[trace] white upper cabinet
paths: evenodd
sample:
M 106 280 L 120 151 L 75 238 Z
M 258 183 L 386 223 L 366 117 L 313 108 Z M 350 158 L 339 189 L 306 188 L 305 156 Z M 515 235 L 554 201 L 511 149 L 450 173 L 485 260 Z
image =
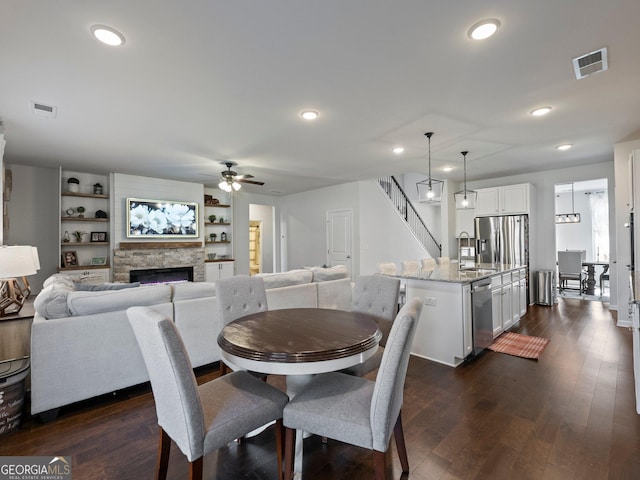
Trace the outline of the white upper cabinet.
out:
M 499 187 L 495 187 L 477 190 L 477 202 L 475 212 L 476 216 L 489 216 L 519 214 L 528 214 L 530 210 L 530 183 Z

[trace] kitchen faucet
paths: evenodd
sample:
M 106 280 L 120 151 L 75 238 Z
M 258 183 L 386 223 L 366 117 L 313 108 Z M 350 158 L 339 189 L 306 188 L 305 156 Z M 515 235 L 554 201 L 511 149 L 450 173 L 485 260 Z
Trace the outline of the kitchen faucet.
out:
M 466 231 L 461 231 L 458 238 L 458 261 L 459 269 L 461 269 L 465 267 L 466 266 L 463 262 L 462 257 L 462 245 L 463 235 L 466 239 L 466 245 L 467 249 L 471 246 L 470 243 L 471 242 L 469 233 Z M 466 256 L 468 257 L 468 253 Z

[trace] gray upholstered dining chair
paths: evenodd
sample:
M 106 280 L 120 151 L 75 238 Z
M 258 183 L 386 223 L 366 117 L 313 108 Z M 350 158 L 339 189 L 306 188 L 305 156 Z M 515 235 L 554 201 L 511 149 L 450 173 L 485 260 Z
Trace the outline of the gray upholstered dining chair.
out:
M 386 466 L 385 455 L 393 433 L 403 472 L 408 475 L 409 467 L 401 419 L 401 409 L 403 401 L 403 391 L 412 342 L 422 307 L 422 299 L 416 298 L 408 302 L 401 310 L 394 321 L 375 382 L 364 378 L 337 372 L 318 375 L 298 394 L 288 404 L 283 411 L 283 422 L 285 426 L 285 480 L 292 479 L 295 436 L 295 430 L 302 430 L 372 450 L 376 479 L 381 480 L 385 478 Z
M 584 293 L 585 289 L 584 282 L 584 273 L 582 267 L 583 255 L 581 251 L 577 250 L 573 250 L 569 251 L 557 251 L 558 267 L 558 272 L 559 288 L 560 292 L 569 289 L 578 290 L 580 293 Z M 577 282 L 577 287 L 571 287 L 569 282 Z
M 149 307 L 131 307 L 126 312 L 141 351 L 150 379 L 155 403 L 160 435 L 158 448 L 157 479 L 166 479 L 172 439 L 189 461 L 189 479 L 201 479 L 203 471 L 203 456 L 252 431 L 276 419 L 277 454 L 279 479 L 282 471 L 282 411 L 289 399 L 285 393 L 272 386 L 253 377 L 246 372 L 234 372 L 198 386 L 185 347 L 173 321 Z
M 353 375 L 363 376 L 379 367 L 387 340 L 394 320 L 396 316 L 400 287 L 400 279 L 378 275 L 365 275 L 357 277 L 352 292 L 352 302 L 351 311 L 369 314 L 375 316 L 382 335 L 378 350 L 374 355 L 362 363 L 341 371 Z
M 225 325 L 236 319 L 252 314 L 268 310 L 268 306 L 266 292 L 263 279 L 261 277 L 242 275 L 238 275 L 215 281 L 215 288 L 219 312 L 223 325 Z M 230 370 L 221 360 L 220 365 L 221 374 L 224 375 Z

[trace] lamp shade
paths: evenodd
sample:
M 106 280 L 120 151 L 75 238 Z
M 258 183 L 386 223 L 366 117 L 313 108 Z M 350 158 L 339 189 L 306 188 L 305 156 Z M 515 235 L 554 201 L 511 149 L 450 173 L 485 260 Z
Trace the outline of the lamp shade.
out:
M 39 260 L 37 257 L 37 248 L 29 246 L 0 246 L 0 278 L 9 278 L 27 276 L 36 274 L 39 264 Z

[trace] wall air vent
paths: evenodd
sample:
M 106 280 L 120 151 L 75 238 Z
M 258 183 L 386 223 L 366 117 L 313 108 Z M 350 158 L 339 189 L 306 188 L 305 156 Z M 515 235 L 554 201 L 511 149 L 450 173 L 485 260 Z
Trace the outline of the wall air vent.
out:
M 594 51 L 573 59 L 573 64 L 575 75 L 578 80 L 589 76 L 592 74 L 603 71 L 608 69 L 607 47 Z
M 31 104 L 31 110 L 34 115 L 47 118 L 55 118 L 57 114 L 57 107 L 44 104 L 40 102 L 36 102 L 32 101 Z

